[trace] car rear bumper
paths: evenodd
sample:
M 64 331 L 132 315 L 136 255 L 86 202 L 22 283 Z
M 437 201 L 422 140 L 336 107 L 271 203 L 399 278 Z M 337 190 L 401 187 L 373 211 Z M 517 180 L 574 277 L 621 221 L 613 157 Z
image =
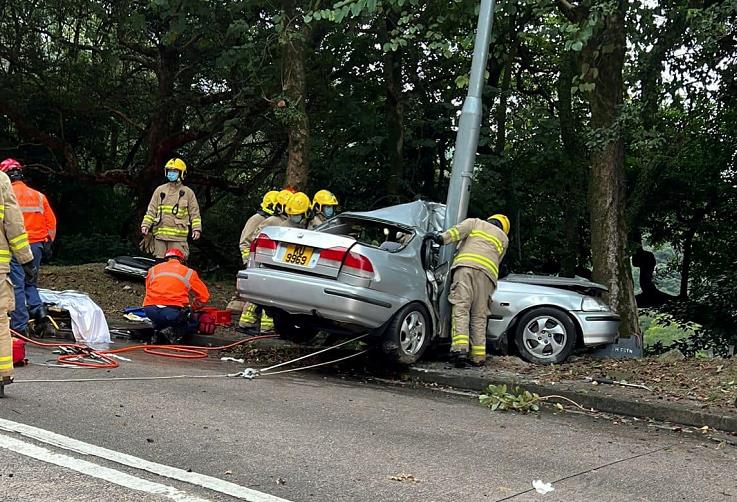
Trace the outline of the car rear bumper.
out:
M 582 331 L 584 346 L 591 346 L 614 343 L 618 340 L 620 318 L 619 315 L 609 312 L 570 312 L 575 317 Z
M 373 329 L 384 325 L 398 309 L 408 301 L 401 298 L 365 288 L 350 286 L 335 280 L 303 275 L 271 269 L 250 268 L 237 273 L 237 290 L 239 296 L 261 306 L 278 308 L 291 314 L 310 315 L 336 322 Z

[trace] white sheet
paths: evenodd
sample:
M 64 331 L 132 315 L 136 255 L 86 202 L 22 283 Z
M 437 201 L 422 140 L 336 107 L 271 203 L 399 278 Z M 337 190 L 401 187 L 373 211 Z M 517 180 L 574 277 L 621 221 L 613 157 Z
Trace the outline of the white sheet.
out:
M 75 338 L 79 342 L 84 342 L 91 345 L 112 343 L 108 326 L 104 313 L 101 308 L 84 293 L 77 291 L 55 291 L 43 289 L 39 289 L 41 300 L 45 303 L 52 303 L 69 311 L 72 322 L 72 328 Z

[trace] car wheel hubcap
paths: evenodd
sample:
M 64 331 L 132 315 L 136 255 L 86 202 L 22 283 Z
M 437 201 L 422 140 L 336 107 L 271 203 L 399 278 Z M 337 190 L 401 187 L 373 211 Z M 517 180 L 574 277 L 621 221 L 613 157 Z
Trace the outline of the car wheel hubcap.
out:
M 408 314 L 404 319 L 401 326 L 400 337 L 400 343 L 402 351 L 408 354 L 413 355 L 417 354 L 423 345 L 426 335 L 426 327 L 424 317 L 420 313 L 415 311 Z
M 533 355 L 539 358 L 546 359 L 550 359 L 554 358 L 564 350 L 568 337 L 567 330 L 558 319 L 551 316 L 539 316 L 528 322 L 524 329 L 523 336 L 523 341 L 525 349 Z

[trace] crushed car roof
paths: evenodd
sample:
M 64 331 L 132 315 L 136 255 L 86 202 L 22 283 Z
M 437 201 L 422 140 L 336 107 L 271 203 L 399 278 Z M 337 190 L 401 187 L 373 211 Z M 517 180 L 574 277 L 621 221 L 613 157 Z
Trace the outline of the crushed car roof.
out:
M 443 231 L 443 222 L 445 218 L 445 204 L 419 200 L 414 202 L 391 206 L 371 211 L 361 212 L 350 212 L 342 213 L 341 216 L 354 216 L 375 219 L 392 222 L 415 228 L 423 232 Z

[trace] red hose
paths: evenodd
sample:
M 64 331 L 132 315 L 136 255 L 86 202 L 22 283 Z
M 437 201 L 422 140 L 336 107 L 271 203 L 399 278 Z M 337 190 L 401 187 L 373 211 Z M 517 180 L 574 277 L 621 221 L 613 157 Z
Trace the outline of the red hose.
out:
M 208 351 L 225 350 L 240 345 L 246 344 L 257 340 L 264 339 L 276 338 L 276 335 L 265 335 L 252 337 L 221 346 L 215 347 L 205 347 L 186 345 L 134 345 L 111 350 L 96 351 L 84 345 L 76 343 L 44 343 L 25 336 L 11 329 L 12 336 L 19 338 L 33 345 L 50 348 L 62 347 L 75 350 L 74 354 L 61 354 L 56 360 L 61 364 L 103 369 L 120 367 L 118 361 L 106 355 L 141 350 L 152 355 L 182 359 L 200 359 L 208 357 Z M 101 362 L 91 362 L 97 358 Z

